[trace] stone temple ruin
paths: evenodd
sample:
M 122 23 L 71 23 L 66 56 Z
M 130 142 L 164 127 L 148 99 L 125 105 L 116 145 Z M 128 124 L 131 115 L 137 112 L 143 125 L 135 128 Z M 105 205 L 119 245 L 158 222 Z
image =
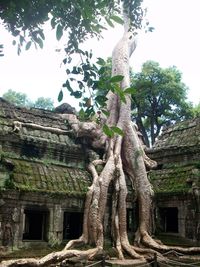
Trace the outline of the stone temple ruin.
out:
M 36 109 L 29 109 L 17 107 L 0 98 L 0 246 L 21 248 L 30 246 L 39 243 L 55 245 L 80 236 L 82 230 L 83 208 L 86 191 L 91 182 L 91 177 L 87 170 L 88 159 L 97 152 L 91 151 L 87 141 L 73 136 L 66 121 L 63 120 L 59 114 L 65 112 L 59 108 L 54 112 Z M 158 168 L 148 173 L 155 191 L 154 222 L 153 232 L 158 233 L 171 233 L 200 242 L 200 117 L 191 121 L 182 122 L 165 130 L 153 149 L 149 151 L 150 157 L 158 162 Z M 127 226 L 129 232 L 137 229 L 137 205 L 134 201 L 134 193 L 129 182 L 129 192 L 127 200 Z M 109 230 L 109 202 L 105 219 L 105 229 Z M 60 133 L 53 131 L 54 128 L 60 129 Z M 72 108 L 67 112 L 75 112 Z
M 195 119 L 178 123 L 164 130 L 162 134 L 149 154 L 151 158 L 157 161 L 158 165 L 157 169 L 150 172 L 149 174 L 155 193 L 155 227 L 156 232 L 173 233 L 186 238 L 196 241 L 200 241 L 200 118 L 195 118 Z

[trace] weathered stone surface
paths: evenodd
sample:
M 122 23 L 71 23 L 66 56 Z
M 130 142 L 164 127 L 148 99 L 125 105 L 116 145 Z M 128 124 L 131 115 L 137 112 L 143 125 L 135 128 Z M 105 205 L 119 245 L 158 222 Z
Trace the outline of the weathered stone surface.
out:
M 85 168 L 87 161 L 87 155 L 81 144 L 77 142 L 64 120 L 60 118 L 59 114 L 52 112 L 43 110 L 20 108 L 12 105 L 0 98 L 0 245 L 11 247 L 18 247 L 29 246 L 33 242 L 46 242 L 52 245 L 60 244 L 63 240 L 64 222 L 64 214 L 68 213 L 70 220 L 70 214 L 82 214 L 84 202 L 84 197 L 88 187 L 91 183 L 91 177 Z M 33 124 L 62 130 L 60 133 L 56 133 L 50 129 L 44 130 L 40 127 L 32 127 Z M 41 233 L 37 234 L 35 228 Z M 65 221 L 65 225 L 69 222 Z M 73 221 L 69 223 L 73 225 Z
M 81 219 L 73 214 L 82 214 L 84 203 L 84 197 L 88 187 L 91 183 L 89 174 L 86 170 L 88 159 L 91 155 L 74 135 L 65 121 L 56 113 L 43 110 L 19 108 L 12 105 L 0 98 L 0 245 L 19 247 L 28 246 L 36 241 L 53 245 L 63 242 L 64 237 L 68 236 L 69 226 L 77 228 L 76 221 Z M 177 210 L 177 230 L 175 234 L 195 240 L 200 240 L 200 118 L 190 121 L 182 122 L 165 130 L 148 155 L 158 162 L 158 169 L 148 172 L 155 192 L 155 209 L 157 230 L 167 229 L 166 225 L 173 218 L 163 213 Z M 135 219 L 137 211 L 131 184 L 129 180 L 128 187 L 129 194 L 127 198 L 128 220 L 132 225 L 127 226 L 135 230 L 137 223 Z M 46 228 L 40 240 L 26 240 L 24 233 L 29 226 L 29 220 L 40 221 L 40 229 Z M 52 130 L 32 127 L 33 124 L 62 130 L 59 134 Z M 109 225 L 109 206 L 105 217 L 105 225 Z M 112 188 L 109 188 L 109 193 L 112 194 Z
M 195 119 L 178 123 L 165 129 L 149 153 L 149 155 L 152 159 L 156 160 L 158 164 L 158 168 L 149 172 L 149 177 L 156 193 L 155 199 L 156 211 L 156 217 L 157 231 L 160 229 L 165 232 L 169 232 L 169 229 L 174 230 L 176 234 L 193 240 L 200 241 L 200 137 L 200 118 L 195 118 Z M 173 228 L 170 224 L 171 223 L 177 224 L 177 229 Z M 178 218 L 173 218 L 173 216 Z

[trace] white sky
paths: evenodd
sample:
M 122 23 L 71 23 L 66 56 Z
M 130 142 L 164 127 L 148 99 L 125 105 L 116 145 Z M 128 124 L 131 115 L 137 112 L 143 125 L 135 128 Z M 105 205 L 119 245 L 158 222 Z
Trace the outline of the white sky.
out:
M 200 100 L 200 81 L 199 77 L 200 51 L 200 41 L 199 34 L 200 18 L 199 14 L 200 6 L 200 0 L 146 0 L 148 7 L 148 15 L 151 25 L 155 27 L 154 33 L 149 33 L 139 37 L 138 46 L 131 59 L 131 65 L 135 71 L 140 71 L 140 67 L 145 61 L 150 60 L 158 61 L 162 67 L 168 67 L 174 65 L 183 73 L 183 81 L 189 88 L 188 99 L 197 105 Z M 19 57 L 15 47 L 11 45 L 13 38 L 0 25 L 0 43 L 4 44 L 4 52 L 5 56 L 0 58 L 0 96 L 9 89 L 26 93 L 32 101 L 41 96 L 52 98 L 57 105 L 57 97 L 63 83 L 67 78 L 65 72 L 65 68 L 61 64 L 64 54 L 55 52 L 55 48 L 61 48 L 63 41 L 57 42 L 55 36 L 55 32 L 49 30 L 46 36 L 46 41 L 43 49 L 36 50 L 33 48 L 27 51 L 23 51 Z M 119 27 L 115 29 L 109 29 L 104 35 L 104 39 L 99 42 L 93 40 L 88 42 L 86 46 L 88 49 L 92 48 L 94 55 L 106 58 L 111 55 L 113 47 L 121 36 Z M 65 101 L 74 105 L 74 101 L 65 94 L 64 102 Z

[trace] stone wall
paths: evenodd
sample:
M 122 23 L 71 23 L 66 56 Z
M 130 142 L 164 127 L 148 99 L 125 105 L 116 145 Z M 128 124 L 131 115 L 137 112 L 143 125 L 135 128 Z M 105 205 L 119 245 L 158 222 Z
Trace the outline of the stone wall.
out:
M 4 192 L 1 192 L 0 205 L 0 220 L 1 230 L 0 241 L 1 245 L 5 246 L 14 247 L 23 247 L 31 244 L 30 240 L 23 240 L 24 222 L 25 211 L 35 211 L 46 212 L 48 215 L 48 220 L 45 231 L 46 231 L 46 238 L 43 240 L 37 240 L 40 242 L 44 241 L 52 245 L 59 244 L 63 241 L 63 216 L 64 212 L 74 212 L 78 213 L 83 212 L 84 198 L 70 197 L 60 197 L 60 198 L 52 196 L 51 198 L 49 194 L 42 194 L 27 192 L 17 192 L 14 190 L 8 190 Z

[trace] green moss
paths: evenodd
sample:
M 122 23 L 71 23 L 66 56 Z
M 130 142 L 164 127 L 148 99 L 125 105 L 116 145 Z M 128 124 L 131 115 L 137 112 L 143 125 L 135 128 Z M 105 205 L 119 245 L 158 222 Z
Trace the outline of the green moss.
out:
M 24 157 L 22 158 L 14 153 L 2 152 L 2 156 L 4 159 L 9 161 L 13 164 L 14 168 L 9 171 L 6 168 L 5 171 L 8 175 L 12 174 L 12 179 L 9 177 L 6 181 L 3 186 L 8 189 L 12 189 L 14 188 L 18 190 L 32 192 L 38 192 L 51 194 L 55 195 L 64 195 L 81 197 L 85 196 L 85 195 L 88 190 L 88 186 L 90 186 L 91 182 L 89 173 L 82 169 L 78 169 L 77 167 L 71 168 L 66 164 L 58 161 L 52 160 L 40 160 L 32 159 Z M 4 166 L 4 162 L 2 160 L 2 166 Z
M 8 178 L 10 179 L 6 179 L 4 184 L 4 188 L 7 189 L 15 189 L 15 185 L 12 179 Z
M 188 178 L 196 177 L 196 175 L 194 172 L 194 166 L 181 166 L 176 165 L 172 166 L 173 165 L 169 166 L 165 169 L 161 170 L 151 171 L 149 175 L 150 179 L 151 182 L 156 193 L 160 193 L 162 192 L 164 193 L 169 192 L 167 193 L 174 192 L 187 192 L 191 189 L 191 184 L 187 182 Z
M 2 160 L 4 158 L 20 158 L 20 156 L 13 152 L 9 152 L 3 151 L 1 148 L 0 152 Z
M 84 196 L 86 193 L 91 182 L 90 183 L 89 175 L 86 171 L 69 168 L 65 166 L 53 165 L 46 165 L 39 163 L 34 162 L 30 162 L 22 160 L 13 159 L 12 161 L 15 167 L 13 173 L 13 177 L 15 187 L 19 189 L 19 190 L 37 192 L 55 193 L 68 195 L 79 196 Z

